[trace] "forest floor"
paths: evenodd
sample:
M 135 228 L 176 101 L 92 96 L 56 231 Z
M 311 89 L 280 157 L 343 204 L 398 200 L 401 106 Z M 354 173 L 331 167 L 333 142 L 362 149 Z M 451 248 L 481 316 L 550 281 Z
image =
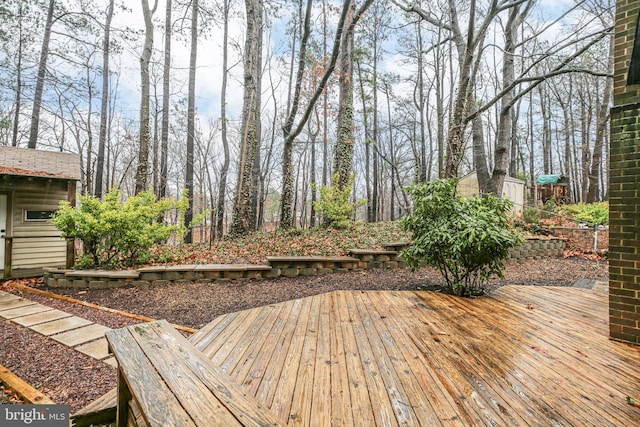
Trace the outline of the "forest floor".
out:
M 186 283 L 144 288 L 129 287 L 107 290 L 47 289 L 39 279 L 23 280 L 18 282 L 112 308 L 158 319 L 164 318 L 173 323 L 198 328 L 223 314 L 335 290 L 436 290 L 442 282 L 438 272 L 430 268 L 423 268 L 416 271 L 405 269 L 350 272 L 310 277 L 283 278 L 235 283 Z M 3 365 L 59 403 L 69 404 L 74 412 L 116 386 L 116 369 L 9 321 L 2 321 L 0 325 L 0 359 Z M 504 279 L 492 279 L 487 289 L 488 294 L 503 285 L 571 286 L 579 279 L 608 280 L 608 261 L 595 257 L 573 257 L 508 263 Z M 134 319 L 48 297 L 24 293 L 23 297 L 113 328 L 139 323 Z M 18 294 L 9 281 L 0 285 L 0 289 Z

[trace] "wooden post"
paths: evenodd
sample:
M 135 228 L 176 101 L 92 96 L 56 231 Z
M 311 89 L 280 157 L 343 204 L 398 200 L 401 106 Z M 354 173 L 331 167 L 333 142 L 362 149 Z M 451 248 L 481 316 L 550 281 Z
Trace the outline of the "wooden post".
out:
M 13 237 L 8 236 L 4 236 L 5 253 L 4 260 L 4 264 L 3 279 L 7 279 L 11 278 L 12 272 L 12 247 Z

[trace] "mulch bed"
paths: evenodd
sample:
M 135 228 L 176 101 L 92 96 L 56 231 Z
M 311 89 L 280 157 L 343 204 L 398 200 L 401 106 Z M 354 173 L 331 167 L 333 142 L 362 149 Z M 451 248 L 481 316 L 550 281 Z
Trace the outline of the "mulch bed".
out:
M 22 326 L 3 320 L 0 326 L 0 359 L 3 365 L 7 368 L 56 402 L 70 405 L 72 412 L 80 408 L 99 397 L 117 385 L 116 376 L 116 370 L 112 367 L 60 344 Z
M 317 276 L 223 283 L 184 283 L 153 287 L 130 287 L 106 290 L 89 290 L 49 288 L 44 289 L 112 308 L 158 319 L 166 319 L 172 323 L 198 328 L 222 314 L 336 290 L 435 290 L 442 282 L 438 272 L 428 267 L 413 272 L 407 269 L 389 270 L 373 270 Z M 43 391 L 56 402 L 69 404 L 73 412 L 95 399 L 116 385 L 116 369 L 59 344 L 36 333 L 7 321 L 1 321 L 0 326 L 0 362 L 26 381 Z M 570 286 L 580 279 L 608 280 L 608 266 L 606 261 L 572 257 L 564 259 L 544 259 L 508 263 L 504 279 L 493 280 L 488 287 L 488 293 L 505 285 Z M 37 295 L 24 294 L 24 297 L 114 328 L 136 323 L 134 319 Z M 4 285 L 3 290 L 19 293 Z
M 19 396 L 12 391 L 11 389 L 7 389 L 3 384 L 0 384 L 0 405 L 5 404 L 21 404 L 23 403 Z
M 196 328 L 200 328 L 218 316 L 223 314 L 337 290 L 437 290 L 442 283 L 441 275 L 433 268 L 422 268 L 414 272 L 408 269 L 385 270 L 380 269 L 315 276 L 271 279 L 255 281 L 212 283 L 180 283 L 154 287 L 130 287 L 101 290 L 88 290 L 48 288 L 51 292 L 62 292 L 74 298 L 120 310 L 159 319 L 165 319 L 172 323 Z M 491 281 L 488 287 L 488 292 L 505 285 L 571 286 L 580 278 L 608 280 L 607 262 L 574 257 L 564 259 L 543 259 L 509 263 L 505 272 L 505 278 Z

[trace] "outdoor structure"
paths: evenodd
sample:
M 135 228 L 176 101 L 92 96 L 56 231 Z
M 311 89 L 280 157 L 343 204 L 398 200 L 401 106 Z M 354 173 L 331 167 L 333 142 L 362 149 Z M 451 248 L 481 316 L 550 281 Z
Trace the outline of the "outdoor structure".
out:
M 0 246 L 0 265 L 2 278 L 24 277 L 42 273 L 44 267 L 70 267 L 73 263 L 73 242 L 67 242 L 61 238 L 61 234 L 48 220 L 59 205 L 60 201 L 66 200 L 75 205 L 76 183 L 80 178 L 80 165 L 78 156 L 69 154 L 11 147 L 0 147 L 0 236 L 4 241 Z
M 610 306 L 610 336 L 614 339 L 640 344 L 640 185 L 640 80 L 634 71 L 628 76 L 629 70 L 637 70 L 640 59 L 640 37 L 638 37 L 638 20 L 640 0 L 617 0 L 615 35 L 614 105 L 611 111 L 610 197 L 610 239 L 609 243 L 610 275 L 609 296 Z
M 506 175 L 503 188 L 503 196 L 514 204 L 512 210 L 516 213 L 521 213 L 525 202 L 525 198 L 524 194 L 525 190 L 525 185 L 524 181 Z M 461 195 L 467 197 L 480 194 L 477 173 L 478 172 L 474 171 L 460 178 L 458 185 L 458 190 Z
M 557 174 L 550 175 L 542 175 L 537 177 L 535 185 L 536 185 L 536 203 L 540 202 L 543 204 L 555 197 L 557 204 L 564 204 L 569 203 L 568 188 L 568 179 L 564 176 Z
M 111 410 L 117 404 L 121 425 L 146 425 L 151 426 L 184 425 L 216 426 L 241 425 L 271 425 L 286 424 L 304 426 L 354 425 L 373 426 L 552 425 L 637 426 L 639 409 L 627 402 L 638 393 L 640 349 L 608 340 L 606 292 L 568 287 L 506 286 L 486 297 L 469 300 L 434 292 L 416 291 L 336 291 L 219 316 L 186 340 L 166 322 L 149 323 L 109 332 L 107 336 L 119 366 L 118 391 L 100 399 L 103 410 Z M 210 408 L 216 408 L 216 419 L 206 419 L 212 415 Z M 76 416 L 77 426 L 89 425 Z M 82 417 L 88 421 L 89 413 L 84 411 Z M 92 404 L 95 417 L 99 408 Z

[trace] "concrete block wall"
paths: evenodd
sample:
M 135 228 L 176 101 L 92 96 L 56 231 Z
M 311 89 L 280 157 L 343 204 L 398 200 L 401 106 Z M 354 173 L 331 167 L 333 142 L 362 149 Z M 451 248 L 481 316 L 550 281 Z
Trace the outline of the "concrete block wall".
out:
M 577 249 L 586 252 L 592 252 L 594 248 L 595 232 L 593 228 L 561 227 L 550 227 L 550 231 L 553 236 L 559 237 L 567 239 L 567 246 L 571 249 Z M 598 231 L 597 242 L 597 251 L 599 253 L 608 251 L 609 245 L 609 231 L 608 227 L 600 227 Z
M 563 256 L 566 245 L 565 239 L 559 238 L 528 238 L 526 242 L 509 250 L 509 260 L 514 261 L 521 261 L 551 257 L 558 257 Z

